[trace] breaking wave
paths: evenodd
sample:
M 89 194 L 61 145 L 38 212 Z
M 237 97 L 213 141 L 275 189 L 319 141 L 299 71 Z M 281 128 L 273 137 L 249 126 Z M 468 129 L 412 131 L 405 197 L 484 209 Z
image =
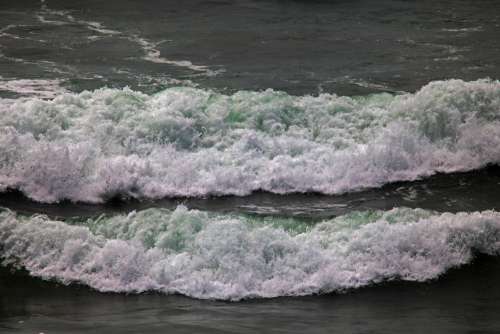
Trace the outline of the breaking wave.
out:
M 151 209 L 122 216 L 82 221 L 54 221 L 45 216 L 24 217 L 7 210 L 0 212 L 0 247 L 4 265 L 12 265 L 27 269 L 32 275 L 46 279 L 54 279 L 66 284 L 77 282 L 101 291 L 136 293 L 147 291 L 156 291 L 168 294 L 177 293 L 196 298 L 233 300 L 317 294 L 356 288 L 388 280 L 424 281 L 436 278 L 450 268 L 470 262 L 474 253 L 498 254 L 500 247 L 500 213 L 492 211 L 452 214 L 439 214 L 419 209 L 398 208 L 390 211 L 356 212 L 312 225 L 292 219 L 260 218 L 232 215 L 220 215 L 188 210 L 182 206 L 173 211 Z
M 417 179 L 439 172 L 467 171 L 500 162 L 500 82 L 488 79 L 469 82 L 454 80 L 432 82 L 413 94 L 396 95 L 379 94 L 362 97 L 349 97 L 324 94 L 317 96 L 294 96 L 271 90 L 257 92 L 241 91 L 229 96 L 212 91 L 185 87 L 171 88 L 154 95 L 148 95 L 128 89 L 101 89 L 91 92 L 62 94 L 51 100 L 34 99 L 0 100 L 0 190 L 17 189 L 36 201 L 55 202 L 66 199 L 73 201 L 101 202 L 115 196 L 142 198 L 157 198 L 174 196 L 243 195 L 259 190 L 277 193 L 310 192 L 333 194 L 380 186 L 388 182 Z

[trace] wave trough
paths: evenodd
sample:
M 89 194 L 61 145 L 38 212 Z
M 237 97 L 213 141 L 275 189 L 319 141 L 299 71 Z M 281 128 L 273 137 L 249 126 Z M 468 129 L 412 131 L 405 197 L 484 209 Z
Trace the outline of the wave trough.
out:
M 241 91 L 231 95 L 223 95 L 212 91 L 185 87 L 171 88 L 151 96 L 128 89 L 121 90 L 104 88 L 91 92 L 61 94 L 52 100 L 34 98 L 0 101 L 0 191 L 17 188 L 32 199 L 43 202 L 55 202 L 66 199 L 73 201 L 101 202 L 115 196 L 142 198 L 157 198 L 175 196 L 244 195 L 259 190 L 277 193 L 310 192 L 333 194 L 380 186 L 388 182 L 417 179 L 439 172 L 467 171 L 500 162 L 500 82 L 486 79 L 472 82 L 457 80 L 432 82 L 414 94 L 395 95 L 381 94 L 355 98 L 325 94 L 317 96 L 293 96 L 271 90 L 257 92 Z

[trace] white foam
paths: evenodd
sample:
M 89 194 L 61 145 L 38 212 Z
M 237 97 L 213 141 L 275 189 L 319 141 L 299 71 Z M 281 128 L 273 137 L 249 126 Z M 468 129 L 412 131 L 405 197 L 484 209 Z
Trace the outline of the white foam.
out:
M 353 78 L 349 76 L 341 76 L 343 77 L 334 78 L 333 80 L 329 80 L 324 83 L 336 82 L 337 83 L 346 83 L 357 86 L 381 92 L 388 92 L 392 93 L 403 94 L 407 93 L 407 92 L 395 89 L 385 85 L 377 83 L 370 82 L 366 80 Z M 320 92 L 323 93 L 323 91 Z
M 17 28 L 28 27 L 27 25 L 19 24 L 21 25 L 10 24 L 0 29 L 0 37 L 6 37 L 12 39 L 23 40 L 27 40 L 41 43 L 45 43 L 46 41 L 41 39 L 37 39 L 27 36 L 20 36 L 9 32 L 10 30 L 14 30 Z
M 7 91 L 12 92 L 18 95 L 26 97 L 35 97 L 45 99 L 52 99 L 61 94 L 68 91 L 61 86 L 62 81 L 57 79 L 48 80 L 46 79 L 20 79 L 10 80 L 4 79 L 0 76 L 0 91 Z
M 157 48 L 158 45 L 163 43 L 167 41 L 162 41 L 155 43 L 151 42 L 144 38 L 143 38 L 136 35 L 132 36 L 128 36 L 128 39 L 136 43 L 141 46 L 145 53 L 143 59 L 155 63 L 173 65 L 179 67 L 184 67 L 197 72 L 203 72 L 209 76 L 213 76 L 219 74 L 222 70 L 216 71 L 212 71 L 206 66 L 193 64 L 191 61 L 185 60 L 171 60 L 161 56 L 161 52 Z
M 71 23 L 81 25 L 92 31 L 105 36 L 117 36 L 126 39 L 135 43 L 141 47 L 145 54 L 143 59 L 147 61 L 159 64 L 164 64 L 186 68 L 193 71 L 202 73 L 208 76 L 214 76 L 222 72 L 222 68 L 216 71 L 212 70 L 206 66 L 196 65 L 187 60 L 173 60 L 162 57 L 160 52 L 157 48 L 157 46 L 166 41 L 152 42 L 142 37 L 135 35 L 131 35 L 117 30 L 111 29 L 99 22 L 93 21 L 89 21 L 75 18 L 70 12 L 50 9 L 44 2 L 40 11 L 36 16 L 39 21 L 44 24 L 63 25 Z M 100 39 L 100 36 L 89 36 L 88 39 L 92 41 Z M 49 19 L 46 16 L 59 18 L 59 20 Z
M 56 10 L 49 8 L 46 4 L 42 4 L 41 10 L 34 16 L 41 22 L 45 24 L 60 25 L 66 25 L 71 23 L 85 26 L 87 29 L 106 35 L 116 35 L 121 34 L 121 32 L 104 27 L 101 23 L 97 22 L 78 19 L 71 15 L 70 11 L 60 10 Z M 55 17 L 60 18 L 57 20 L 49 19 L 46 17 Z
M 476 26 L 474 27 L 455 28 L 446 28 L 442 29 L 442 31 L 449 32 L 458 32 L 465 33 L 474 32 L 478 32 L 483 31 L 483 27 L 481 26 Z
M 167 196 L 244 195 L 258 189 L 278 193 L 303 192 L 338 193 L 379 186 L 388 182 L 417 179 L 439 172 L 443 173 L 472 170 L 500 161 L 500 85 L 499 81 L 481 80 L 470 82 L 450 80 L 431 83 L 416 93 L 397 96 L 382 94 L 361 98 L 342 97 L 326 94 L 298 97 L 270 90 L 259 92 L 239 92 L 233 95 L 224 95 L 201 89 L 182 87 L 168 89 L 152 96 L 129 90 L 104 89 L 78 94 L 62 94 L 50 102 L 35 98 L 0 104 L 0 189 L 17 188 L 36 201 L 51 202 L 66 199 L 76 201 L 99 202 L 116 195 L 144 198 L 159 198 Z
M 16 27 L 19 27 L 16 25 L 10 24 L 0 29 L 0 37 L 6 37 L 14 39 L 20 39 L 20 37 L 19 36 L 6 32 Z
M 57 20 L 53 20 L 47 19 L 44 15 L 40 14 L 37 14 L 36 17 L 40 22 L 45 24 L 62 25 L 66 25 L 67 23 L 68 22 Z
M 432 59 L 437 62 L 441 62 L 456 61 L 464 60 L 464 57 L 460 55 L 456 56 L 452 56 L 446 57 L 436 58 Z
M 265 219 L 208 214 L 179 207 L 173 212 L 153 209 L 123 216 L 69 224 L 39 216 L 28 218 L 6 211 L 0 214 L 0 246 L 4 263 L 26 268 L 32 275 L 65 283 L 80 282 L 100 291 L 127 292 L 157 291 L 169 294 L 178 293 L 197 298 L 236 300 L 247 298 L 307 295 L 356 288 L 388 280 L 424 281 L 436 278 L 450 268 L 470 262 L 474 252 L 496 255 L 500 249 L 500 213 L 489 211 L 480 213 L 438 214 L 421 210 L 397 209 L 386 212 L 355 213 L 311 226 L 299 221 L 269 218 Z
M 10 24 L 0 29 L 0 33 L 3 33 L 16 27 L 20 27 L 18 25 Z

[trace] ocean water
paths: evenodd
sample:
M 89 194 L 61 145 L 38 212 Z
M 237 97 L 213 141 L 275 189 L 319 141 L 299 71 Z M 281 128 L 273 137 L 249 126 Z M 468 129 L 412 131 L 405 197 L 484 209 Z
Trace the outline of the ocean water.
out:
M 307 332 L 378 333 L 383 332 L 498 333 L 500 226 L 500 40 L 500 4 L 496 1 L 362 1 L 148 1 L 9 1 L 0 2 L 0 333 L 133 332 Z

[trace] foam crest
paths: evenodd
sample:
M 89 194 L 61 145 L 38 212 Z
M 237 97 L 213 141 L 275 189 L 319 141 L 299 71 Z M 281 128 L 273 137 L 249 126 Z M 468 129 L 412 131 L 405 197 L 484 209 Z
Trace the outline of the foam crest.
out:
M 52 202 L 68 199 L 74 201 L 101 202 L 113 196 L 144 198 L 159 198 L 169 196 L 244 195 L 259 190 L 281 193 L 300 192 L 341 193 L 403 180 L 412 180 L 436 173 L 473 170 L 500 161 L 500 85 L 499 81 L 483 80 L 471 82 L 451 80 L 431 83 L 415 93 L 396 96 L 383 94 L 354 98 L 325 94 L 317 96 L 293 96 L 271 90 L 256 92 L 242 91 L 228 96 L 207 90 L 183 87 L 172 88 L 151 96 L 127 89 L 104 89 L 76 94 L 62 94 L 49 102 L 35 98 L 0 102 L 0 190 L 18 189 L 37 201 Z
M 351 289 L 389 280 L 425 281 L 436 278 L 450 268 L 470 262 L 474 252 L 498 254 L 500 247 L 500 213 L 489 211 L 479 213 L 439 214 L 422 210 L 396 209 L 386 212 L 357 212 L 313 225 L 293 220 L 210 214 L 179 207 L 173 211 L 153 209 L 110 218 L 102 217 L 96 220 L 63 222 L 52 220 L 44 216 L 23 217 L 4 210 L 0 215 L 0 246 L 4 264 L 26 268 L 32 275 L 46 279 L 54 279 L 67 284 L 77 282 L 101 291 L 136 293 L 147 291 L 156 291 L 168 294 L 177 293 L 196 298 L 235 300 L 248 298 L 309 295 Z

